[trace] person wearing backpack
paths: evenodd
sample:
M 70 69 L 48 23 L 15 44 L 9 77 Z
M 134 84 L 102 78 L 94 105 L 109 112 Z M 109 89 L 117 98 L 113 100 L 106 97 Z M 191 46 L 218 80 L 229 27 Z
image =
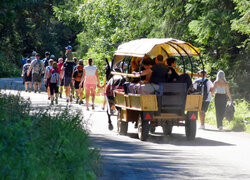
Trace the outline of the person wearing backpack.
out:
M 42 61 L 40 59 L 40 54 L 38 53 L 36 53 L 36 59 L 32 61 L 28 71 L 28 77 L 30 74 L 32 70 L 32 77 L 34 89 L 35 94 L 37 91 L 37 84 L 38 86 L 38 90 L 40 94 L 41 90 L 41 86 L 42 74 L 43 66 L 44 66 Z
M 31 75 L 27 76 L 29 75 L 27 74 L 30 66 L 31 66 L 31 61 L 32 60 L 28 59 L 26 60 L 26 64 L 23 65 L 22 76 L 24 79 L 25 85 L 25 89 L 26 93 L 27 91 L 31 92 L 32 85 L 31 80 Z
M 223 120 L 225 112 L 227 101 L 227 96 L 228 98 L 232 107 L 232 100 L 229 88 L 228 82 L 226 81 L 225 74 L 224 72 L 220 70 L 217 74 L 217 75 L 216 79 L 214 83 L 214 87 L 212 91 L 212 93 L 216 92 L 215 97 L 215 105 L 216 113 L 217 127 L 219 131 L 223 130 Z
M 58 71 L 58 67 L 56 62 L 53 62 L 52 69 L 49 70 L 49 77 L 48 75 L 49 83 L 50 91 L 51 101 L 51 105 L 55 104 L 54 103 L 54 93 L 55 95 L 55 101 L 57 105 L 58 103 L 58 89 L 60 81 L 60 76 Z
M 193 86 L 196 91 L 200 91 L 203 96 L 202 107 L 200 112 L 199 110 L 200 123 L 201 121 L 200 129 L 205 129 L 205 113 L 207 112 L 209 105 L 209 104 L 211 100 L 211 92 L 213 88 L 213 84 L 208 78 L 207 80 L 207 75 L 206 71 L 200 71 L 200 73 L 203 77 L 195 81 Z
M 66 47 L 66 51 L 65 55 L 67 56 L 66 62 L 63 64 L 62 71 L 64 75 L 63 75 L 65 91 L 66 97 L 66 101 L 69 102 L 69 101 L 72 102 L 72 92 L 70 92 L 71 88 L 73 85 L 72 79 L 73 69 L 75 65 L 74 61 L 73 60 L 73 56 L 70 56 L 72 55 L 72 53 L 71 51 L 72 47 L 71 46 L 67 46 L 69 47 Z M 70 52 L 71 52 L 71 53 L 68 53 Z M 68 54 L 71 54 L 71 55 L 70 55 Z
M 83 96 L 83 85 L 81 86 L 79 86 L 81 81 L 81 79 L 83 75 L 83 70 L 84 64 L 83 66 L 83 61 L 84 60 L 80 59 L 77 66 L 75 66 L 73 75 L 72 79 L 74 80 L 74 86 L 76 93 L 76 102 L 77 104 L 79 100 L 79 104 L 83 104 L 83 100 L 82 102 Z
M 45 58 L 43 59 L 44 67 L 45 69 L 48 65 L 49 67 L 50 53 L 51 52 L 46 51 L 45 54 Z
M 53 61 L 54 63 L 53 59 L 50 59 L 48 65 L 45 69 L 44 81 L 45 87 L 47 91 L 48 95 L 48 100 L 50 100 L 50 94 L 49 79 L 49 72 L 51 68 L 52 70 Z

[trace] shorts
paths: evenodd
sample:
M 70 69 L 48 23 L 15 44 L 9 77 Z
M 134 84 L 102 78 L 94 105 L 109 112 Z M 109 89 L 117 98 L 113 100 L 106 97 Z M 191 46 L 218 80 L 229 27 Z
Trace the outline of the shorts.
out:
M 42 79 L 42 78 L 41 74 L 34 73 L 33 72 L 32 77 L 33 82 L 39 82 L 40 83 Z
M 75 81 L 75 83 L 74 84 L 76 85 L 74 85 L 75 89 L 79 89 L 80 81 Z M 82 86 L 81 88 L 83 88 L 83 83 Z
M 84 84 L 84 87 L 86 90 L 91 89 L 95 90 L 97 85 L 95 84 Z
M 209 105 L 210 102 L 208 101 L 203 101 L 201 111 L 203 112 L 207 112 Z
M 32 78 L 31 74 L 30 76 L 25 75 L 24 77 L 24 81 L 27 82 L 31 82 Z
M 72 87 L 73 86 L 72 81 L 72 77 L 71 76 L 69 77 L 65 76 L 64 79 L 64 86 L 67 86 L 65 87 L 70 86 Z
M 50 90 L 50 94 L 53 95 L 54 93 L 58 93 L 58 88 L 57 83 L 51 83 L 49 84 Z

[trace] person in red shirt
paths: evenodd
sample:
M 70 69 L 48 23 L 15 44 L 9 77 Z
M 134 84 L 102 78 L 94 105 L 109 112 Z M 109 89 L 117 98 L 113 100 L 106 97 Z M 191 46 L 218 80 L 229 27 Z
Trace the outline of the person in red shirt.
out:
M 59 58 L 58 61 L 58 65 L 57 63 L 58 67 L 58 72 L 60 76 L 60 98 L 62 98 L 63 86 L 64 85 L 63 82 L 64 82 L 63 79 L 63 74 L 61 70 L 64 62 L 63 63 L 63 58 Z

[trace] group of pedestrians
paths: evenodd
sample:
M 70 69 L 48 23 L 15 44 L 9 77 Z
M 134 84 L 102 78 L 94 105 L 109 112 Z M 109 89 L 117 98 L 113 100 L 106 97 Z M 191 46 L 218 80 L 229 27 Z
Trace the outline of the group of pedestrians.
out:
M 223 130 L 223 120 L 227 103 L 227 98 L 229 99 L 230 103 L 231 106 L 233 102 L 231 96 L 228 82 L 226 81 L 225 74 L 224 72 L 220 70 L 217 74 L 216 79 L 213 84 L 207 77 L 207 75 L 206 71 L 202 71 L 200 72 L 203 77 L 195 81 L 194 86 L 195 89 L 199 88 L 197 87 L 200 83 L 204 84 L 203 95 L 203 99 L 202 108 L 200 112 L 199 113 L 201 124 L 200 129 L 205 129 L 205 114 L 207 111 L 210 103 L 212 99 L 212 95 L 215 94 L 215 104 L 216 116 L 217 126 L 218 130 Z
M 34 92 L 41 92 L 41 83 L 43 78 L 44 83 L 48 96 L 48 100 L 50 100 L 52 106 L 54 103 L 58 104 L 58 97 L 62 98 L 63 88 L 64 87 L 66 99 L 67 102 L 72 102 L 74 97 L 76 99 L 76 103 L 83 104 L 83 92 L 85 89 L 86 105 L 88 111 L 89 109 L 89 96 L 93 97 L 92 98 L 92 109 L 94 109 L 95 96 L 96 86 L 101 87 L 99 84 L 98 71 L 91 58 L 88 59 L 88 65 L 84 66 L 83 60 L 81 58 L 77 63 L 77 58 L 73 56 L 72 52 L 72 48 L 70 45 L 66 47 L 65 58 L 66 56 L 65 63 L 63 58 L 59 58 L 57 62 L 54 55 L 53 56 L 48 52 L 45 53 L 45 57 L 42 61 L 39 53 L 33 52 L 31 57 L 26 59 L 23 66 L 22 75 L 24 79 L 25 87 L 25 92 L 31 92 L 32 86 L 32 82 L 34 87 Z

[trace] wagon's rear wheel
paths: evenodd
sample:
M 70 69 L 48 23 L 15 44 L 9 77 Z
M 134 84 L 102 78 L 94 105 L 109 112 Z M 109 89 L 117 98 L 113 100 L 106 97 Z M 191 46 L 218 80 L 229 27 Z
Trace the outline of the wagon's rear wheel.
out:
M 148 137 L 149 133 L 149 121 L 144 119 L 143 115 L 141 115 L 143 114 L 139 115 L 138 124 L 138 137 L 141 141 L 145 141 Z
M 162 126 L 164 136 L 165 135 L 171 135 L 172 133 L 173 126 L 170 122 L 166 121 Z
M 186 116 L 185 125 L 185 131 L 187 140 L 194 140 L 196 135 L 196 119 L 190 119 L 188 115 Z
M 128 126 L 128 122 L 122 121 L 121 109 L 118 110 L 117 123 L 118 133 L 121 135 L 126 135 L 127 134 Z

